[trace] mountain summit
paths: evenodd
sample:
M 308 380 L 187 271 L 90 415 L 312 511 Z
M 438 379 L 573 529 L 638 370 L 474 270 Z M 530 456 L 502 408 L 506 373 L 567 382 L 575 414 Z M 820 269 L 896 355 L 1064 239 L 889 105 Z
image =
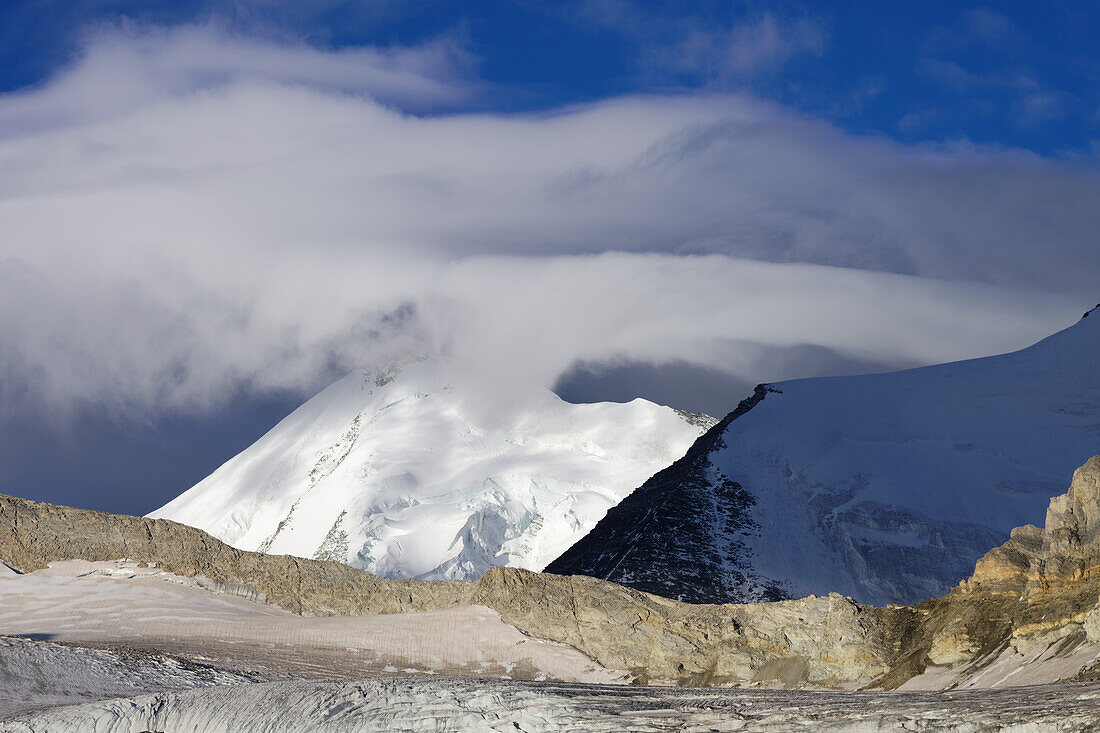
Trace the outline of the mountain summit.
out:
M 651 479 L 608 513 L 595 529 L 548 567 L 547 572 L 591 575 L 661 595 L 696 602 L 738 602 L 838 592 L 868 604 L 909 603 L 945 593 L 988 550 L 1006 540 L 1014 526 L 1041 523 L 1047 504 L 1100 442 L 1100 310 L 1021 352 L 884 374 L 798 380 L 762 386 L 690 449 L 685 457 Z
M 433 358 L 382 370 L 361 370 L 348 375 L 301 406 L 260 439 L 184 494 L 149 515 L 195 526 L 241 549 L 341 561 L 386 578 L 473 579 L 495 564 L 539 570 L 577 540 L 632 489 L 677 458 L 715 421 L 638 399 L 628 403 L 569 404 L 535 382 L 486 371 L 449 359 Z

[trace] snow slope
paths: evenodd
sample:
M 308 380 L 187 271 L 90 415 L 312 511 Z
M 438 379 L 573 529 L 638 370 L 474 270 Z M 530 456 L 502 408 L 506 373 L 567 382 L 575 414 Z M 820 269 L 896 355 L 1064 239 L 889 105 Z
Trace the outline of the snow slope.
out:
M 659 474 L 610 512 L 590 534 L 546 569 L 552 572 L 589 574 L 665 595 L 696 601 L 740 601 L 839 592 L 866 603 L 911 603 L 942 593 L 970 572 L 978 556 L 1007 539 L 1013 526 L 1042 523 L 1050 496 L 1060 494 L 1079 464 L 1100 450 L 1100 309 L 1069 328 L 1016 353 L 884 374 L 799 380 L 764 386 L 670 469 Z
M 469 675 L 483 678 L 552 679 L 603 684 L 625 683 L 631 679 L 629 673 L 607 669 L 572 647 L 528 636 L 503 621 L 498 611 L 482 606 L 456 606 L 435 611 L 379 615 L 303 617 L 271 605 L 216 590 L 208 579 L 179 576 L 127 560 L 90 562 L 77 560 L 50 563 L 49 568 L 0 580 L 0 714 L 15 707 L 4 670 L 12 668 L 11 649 L 3 644 L 6 635 L 22 635 L 59 642 L 139 650 L 201 661 L 228 671 L 220 683 L 248 682 L 250 678 L 307 677 L 356 678 L 381 674 Z M 130 674 L 131 689 L 115 693 L 121 695 L 186 686 L 148 678 L 149 686 L 142 689 L 138 675 Z M 30 679 L 42 676 L 27 670 Z
M 628 403 L 568 404 L 537 383 L 437 358 L 408 363 L 388 370 L 354 372 L 308 401 L 255 443 L 184 494 L 148 516 L 194 525 L 241 549 L 341 561 L 384 577 L 475 578 L 494 564 L 539 570 L 583 535 L 633 488 L 680 456 L 714 419 L 680 412 L 639 399 Z

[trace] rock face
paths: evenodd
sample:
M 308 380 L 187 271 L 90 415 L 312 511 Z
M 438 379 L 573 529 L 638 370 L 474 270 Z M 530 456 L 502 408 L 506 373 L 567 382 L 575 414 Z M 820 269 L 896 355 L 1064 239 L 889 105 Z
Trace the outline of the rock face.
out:
M 1100 459 L 1094 458 L 1075 473 L 1073 483 L 1069 492 L 1052 500 L 1046 516 L 1046 528 L 1043 534 L 1043 557 L 1042 566 L 1036 570 L 1040 575 L 1059 577 L 1071 576 L 1078 578 L 1100 571 Z
M 981 683 L 981 674 L 997 665 L 1015 664 L 1016 673 L 1030 664 L 1047 676 L 1020 674 L 1013 681 L 1042 681 L 1094 674 L 1081 666 L 1100 653 L 1100 582 L 1097 519 L 1100 514 L 1100 455 L 1077 470 L 1068 494 L 1051 501 L 1045 528 L 1024 527 L 979 562 L 972 577 L 942 598 L 907 607 L 867 607 L 837 594 L 761 604 L 691 605 L 592 578 L 533 573 L 519 569 L 493 568 L 477 581 L 384 580 L 333 561 L 315 561 L 236 550 L 195 529 L 171 522 L 105 514 L 0 496 L 0 557 L 22 570 L 38 569 L 57 559 L 114 560 L 123 557 L 156 564 L 168 572 L 249 586 L 286 610 L 309 615 L 346 615 L 438 610 L 459 605 L 482 605 L 497 610 L 503 620 L 531 636 L 572 645 L 607 668 L 628 671 L 637 682 L 664 680 L 695 685 L 769 684 L 896 687 L 907 684 L 945 687 Z
M 305 615 L 347 615 L 439 610 L 460 605 L 484 605 L 499 612 L 503 620 L 530 635 L 574 646 L 607 668 L 629 671 L 638 681 L 669 680 L 685 684 L 730 684 L 755 680 L 799 684 L 858 684 L 888 670 L 886 627 L 878 609 L 866 609 L 839 595 L 757 606 L 696 606 L 649 595 L 618 585 L 581 576 L 567 577 L 494 567 L 477 581 L 386 580 L 333 561 L 316 561 L 237 550 L 196 529 L 168 521 L 113 515 L 0 496 L 0 556 L 24 571 L 39 569 L 54 561 L 77 558 L 91 561 L 123 558 L 154 563 L 167 572 L 247 585 L 281 608 Z
M 536 383 L 450 359 L 432 358 L 378 370 L 356 371 L 313 397 L 256 442 L 191 489 L 150 515 L 198 527 L 240 549 L 340 561 L 386 578 L 477 579 L 489 566 L 502 565 L 539 571 L 593 527 L 606 511 L 651 475 L 679 457 L 716 420 L 639 400 L 628 403 L 569 404 Z
M 912 607 L 924 617 L 922 623 L 911 632 L 906 649 L 883 684 L 900 684 L 915 674 L 927 673 L 930 665 L 951 666 L 950 674 L 939 671 L 937 684 L 963 685 L 994 667 L 1042 663 L 1055 670 L 1061 660 L 1081 660 L 1091 664 L 1100 654 L 1100 635 L 1096 623 L 1100 616 L 1100 537 L 1096 531 L 1100 504 L 1100 456 L 1095 456 L 1075 472 L 1068 493 L 1051 499 L 1044 528 L 1026 526 L 1015 529 L 1009 541 L 986 554 L 976 565 L 974 573 L 945 596 Z M 1076 661 L 1065 676 L 1089 680 L 1097 675 Z
M 1010 541 L 991 551 L 977 563 L 973 577 L 961 587 L 1005 587 L 1033 593 L 1038 589 L 1048 589 L 1068 582 L 1087 582 L 1100 573 L 1100 456 L 1096 456 L 1078 469 L 1067 493 L 1053 498 L 1049 505 L 1044 529 L 1028 525 L 1014 529 Z
M 912 603 L 943 594 L 969 573 L 978 557 L 1007 539 L 1013 527 L 1041 522 L 1049 498 L 1061 492 L 1081 459 L 1095 451 L 1100 433 L 1100 313 L 1028 348 L 1011 354 L 886 374 L 793 381 L 764 386 L 694 445 L 684 459 L 656 475 L 609 512 L 591 532 L 547 567 L 548 572 L 585 574 L 691 602 L 745 602 L 836 591 L 868 604 Z

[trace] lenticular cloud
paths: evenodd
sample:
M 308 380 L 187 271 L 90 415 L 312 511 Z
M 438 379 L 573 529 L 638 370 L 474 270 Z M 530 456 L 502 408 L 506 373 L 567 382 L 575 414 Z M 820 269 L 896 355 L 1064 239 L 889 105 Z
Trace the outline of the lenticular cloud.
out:
M 759 355 L 775 347 L 817 345 L 869 363 L 921 363 L 1001 351 L 1025 344 L 1065 324 L 1091 301 L 1100 258 L 1091 238 L 1100 227 L 1100 191 L 1094 161 L 1069 162 L 965 145 L 913 148 L 878 139 L 862 139 L 745 96 L 625 98 L 536 114 L 510 115 L 475 111 L 480 91 L 459 56 L 444 47 L 330 52 L 232 37 L 210 27 L 96 36 L 79 62 L 39 88 L 0 97 L 0 374 L 33 402 L 68 408 L 92 401 L 124 413 L 211 407 L 239 386 L 310 390 L 336 372 L 413 351 L 505 363 L 550 385 L 577 360 L 689 361 L 751 381 L 804 375 L 771 372 Z

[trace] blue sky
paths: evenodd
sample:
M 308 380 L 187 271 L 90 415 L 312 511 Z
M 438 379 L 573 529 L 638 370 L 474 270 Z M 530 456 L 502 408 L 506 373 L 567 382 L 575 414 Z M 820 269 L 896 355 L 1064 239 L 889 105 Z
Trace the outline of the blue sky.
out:
M 0 435 L 0 492 L 141 514 L 176 496 L 267 430 L 279 417 L 349 370 L 419 353 L 507 365 L 576 400 L 648 398 L 722 415 L 757 382 L 904 367 L 1011 350 L 1063 328 L 1100 299 L 1100 52 L 1100 11 L 1092 2 L 961 6 L 934 2 L 831 3 L 379 2 L 33 0 L 0 5 Z
M 1100 51 L 1100 7 L 1089 2 L 1007 3 L 969 6 L 955 2 L 812 3 L 694 2 L 636 3 L 608 0 L 555 3 L 509 2 L 298 2 L 150 2 L 139 0 L 15 0 L 0 10 L 0 90 L 11 90 L 40 83 L 78 55 L 90 29 L 103 24 L 167 25 L 218 22 L 238 33 L 280 40 L 300 40 L 321 48 L 408 45 L 446 39 L 482 88 L 463 107 L 510 111 L 541 109 L 632 93 L 750 90 L 858 133 L 886 135 L 907 141 L 965 140 L 1053 153 L 1089 150 L 1100 131 Z

